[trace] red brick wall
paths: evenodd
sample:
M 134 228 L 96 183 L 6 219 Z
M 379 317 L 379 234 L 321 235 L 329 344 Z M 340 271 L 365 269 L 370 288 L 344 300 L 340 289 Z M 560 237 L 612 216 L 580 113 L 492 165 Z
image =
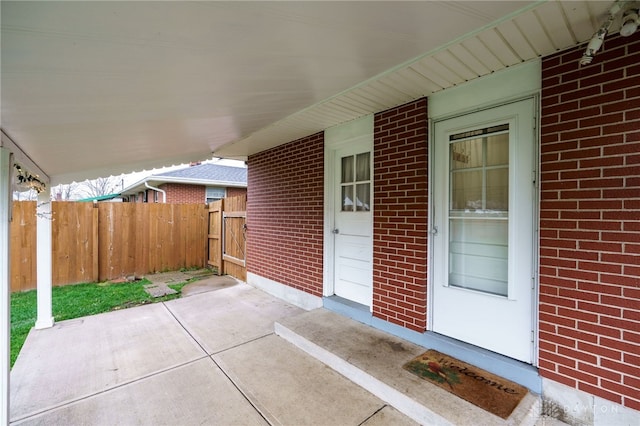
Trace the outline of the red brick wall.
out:
M 166 191 L 166 202 L 169 203 L 196 204 L 198 203 L 205 204 L 205 186 L 172 183 L 168 183 L 160 186 L 159 188 Z M 162 202 L 162 195 L 158 194 L 158 202 Z
M 323 276 L 323 245 L 324 133 L 319 133 L 249 157 L 248 161 L 247 252 L 247 271 L 317 296 L 322 296 Z
M 578 62 L 584 48 L 559 53 L 543 60 L 541 167 L 540 290 L 540 371 L 543 376 L 640 411 L 640 33 L 628 39 L 617 37 L 607 38 L 604 51 L 589 66 L 579 67 Z
M 241 188 L 229 187 L 227 188 L 226 189 L 226 197 L 228 198 L 245 195 L 247 194 L 247 189 L 245 188 Z
M 428 204 L 427 99 L 420 100 L 376 114 L 374 121 L 374 231 L 373 276 L 373 314 L 377 317 L 416 331 L 426 330 L 427 276 Z

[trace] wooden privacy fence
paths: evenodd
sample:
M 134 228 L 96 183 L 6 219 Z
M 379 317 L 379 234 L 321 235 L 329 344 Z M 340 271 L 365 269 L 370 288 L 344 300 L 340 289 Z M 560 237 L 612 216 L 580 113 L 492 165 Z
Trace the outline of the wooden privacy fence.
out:
M 207 241 L 208 221 L 207 206 L 199 204 L 108 203 L 52 202 L 52 250 L 53 286 L 84 282 L 93 282 L 190 267 L 204 267 L 207 263 Z M 12 291 L 23 291 L 36 288 L 36 202 L 13 202 L 13 220 L 10 227 L 11 249 L 10 269 Z
M 209 252 L 208 265 L 217 268 L 219 274 L 228 274 L 246 282 L 246 207 L 247 199 L 245 195 L 214 201 L 209 204 L 209 231 L 208 236 Z

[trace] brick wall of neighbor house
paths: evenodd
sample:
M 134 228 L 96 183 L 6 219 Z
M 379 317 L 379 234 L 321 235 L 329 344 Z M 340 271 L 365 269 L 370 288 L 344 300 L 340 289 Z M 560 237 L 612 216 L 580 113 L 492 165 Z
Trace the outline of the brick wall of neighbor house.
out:
M 420 100 L 376 114 L 374 121 L 374 201 L 373 314 L 377 317 L 416 331 L 426 330 L 427 276 L 428 204 L 427 99 Z
M 227 188 L 226 189 L 226 197 L 228 198 L 245 195 L 247 194 L 247 189 L 245 188 L 241 188 L 229 187 Z
M 323 231 L 324 133 L 320 133 L 250 156 L 248 160 L 247 255 L 247 271 L 306 292 L 321 297 L 323 281 Z
M 617 36 L 606 40 L 604 52 L 598 54 L 591 65 L 579 67 L 578 61 L 584 49 L 566 51 L 543 60 L 541 160 L 540 298 L 540 340 L 539 365 L 542 376 L 640 411 L 640 38 L 637 34 L 627 39 Z
M 159 188 L 166 191 L 166 203 L 179 203 L 186 204 L 205 203 L 205 187 L 198 185 L 179 184 L 173 183 L 168 183 L 160 186 Z M 161 203 L 161 193 L 158 199 Z

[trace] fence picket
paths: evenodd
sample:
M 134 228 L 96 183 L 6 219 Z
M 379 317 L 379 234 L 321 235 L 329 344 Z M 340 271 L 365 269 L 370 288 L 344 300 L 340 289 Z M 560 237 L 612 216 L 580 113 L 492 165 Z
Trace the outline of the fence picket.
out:
M 101 281 L 174 269 L 194 267 L 203 267 L 207 265 L 207 224 L 208 220 L 206 206 L 198 204 L 99 203 L 95 206 L 90 203 L 70 202 L 53 202 L 52 244 L 53 264 L 52 281 L 55 286 L 84 282 Z M 14 201 L 13 206 L 13 220 L 10 233 L 11 243 L 11 292 L 24 291 L 36 288 L 36 202 Z

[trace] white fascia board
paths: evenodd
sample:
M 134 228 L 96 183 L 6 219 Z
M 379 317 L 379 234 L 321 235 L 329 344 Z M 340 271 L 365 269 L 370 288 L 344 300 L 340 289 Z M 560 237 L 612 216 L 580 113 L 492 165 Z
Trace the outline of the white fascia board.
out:
M 240 182 L 234 181 L 227 181 L 204 179 L 191 178 L 171 177 L 162 177 L 156 176 L 149 180 L 152 180 L 156 182 L 171 183 L 190 184 L 195 185 L 218 186 L 223 186 L 227 187 L 231 186 L 238 187 L 246 187 L 247 185 Z

